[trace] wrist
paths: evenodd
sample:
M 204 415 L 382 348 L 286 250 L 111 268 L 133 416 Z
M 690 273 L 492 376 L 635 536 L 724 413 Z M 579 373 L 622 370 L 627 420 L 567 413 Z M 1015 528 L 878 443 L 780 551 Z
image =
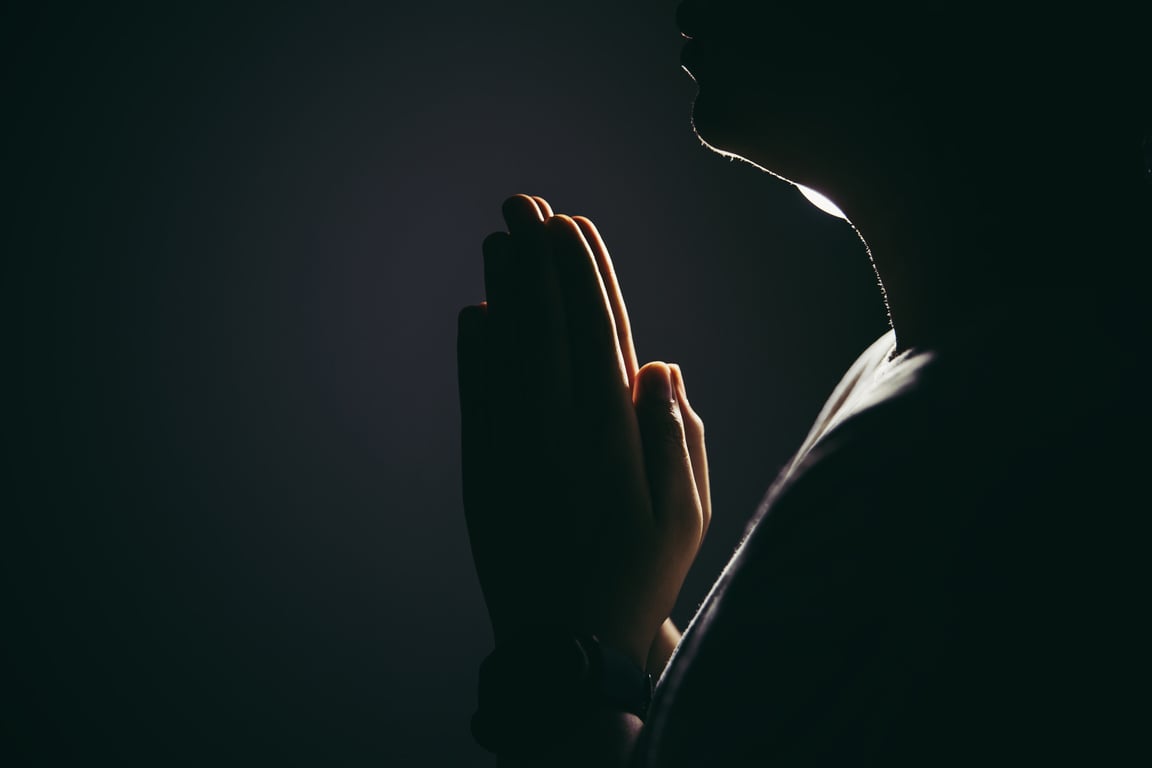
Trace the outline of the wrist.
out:
M 554 627 L 538 627 L 503 643 L 481 664 L 478 708 L 472 719 L 472 734 L 481 746 L 502 756 L 534 752 L 562 743 L 598 713 L 606 710 L 632 714 L 642 720 L 646 714 L 652 691 L 652 678 L 631 656 L 599 642 L 593 635 L 580 636 Z
M 646 668 L 647 659 L 653 642 L 647 639 L 641 640 L 617 635 L 607 632 L 598 632 L 593 635 L 588 633 L 581 637 L 594 637 L 601 648 L 609 649 L 614 655 L 625 658 L 633 665 L 641 669 Z

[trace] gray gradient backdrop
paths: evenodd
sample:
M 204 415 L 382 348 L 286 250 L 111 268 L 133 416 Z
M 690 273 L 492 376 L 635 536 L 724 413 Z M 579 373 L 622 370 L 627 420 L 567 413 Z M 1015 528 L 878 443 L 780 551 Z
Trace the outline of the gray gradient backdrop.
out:
M 330 4 L 314 8 L 46 11 L 13 28 L 19 107 L 10 118 L 23 136 L 19 260 L 34 267 L 16 302 L 31 364 L 19 368 L 34 426 L 24 439 L 18 546 L 11 547 L 15 680 L 4 707 L 19 765 L 491 765 L 467 734 L 477 667 L 492 639 L 470 559 L 460 500 L 455 354 L 455 312 L 484 297 L 479 242 L 500 225 L 499 203 L 516 191 L 544 195 L 561 211 L 591 216 L 608 241 L 631 312 L 641 360 L 678 361 L 708 432 L 716 519 L 675 613 L 686 623 L 737 542 L 744 524 L 843 370 L 887 325 L 866 254 L 846 224 L 816 211 L 785 183 L 704 150 L 689 128 L 693 83 L 681 70 L 672 1 L 551 3 Z

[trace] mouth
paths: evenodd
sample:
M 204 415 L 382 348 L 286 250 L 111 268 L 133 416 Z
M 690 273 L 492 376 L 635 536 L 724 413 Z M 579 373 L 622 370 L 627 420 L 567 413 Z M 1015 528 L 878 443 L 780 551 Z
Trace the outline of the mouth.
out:
M 692 19 L 693 12 L 688 1 L 689 0 L 685 0 L 676 7 L 676 24 L 683 37 L 689 40 L 693 39 L 696 35 Z

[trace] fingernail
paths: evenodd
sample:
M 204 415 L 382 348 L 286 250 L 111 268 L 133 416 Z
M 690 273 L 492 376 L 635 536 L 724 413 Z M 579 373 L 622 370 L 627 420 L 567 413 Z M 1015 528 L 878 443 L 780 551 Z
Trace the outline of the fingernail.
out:
M 658 364 L 647 371 L 641 381 L 641 396 L 646 399 L 659 400 L 666 402 L 672 401 L 674 397 L 670 369 L 665 364 Z

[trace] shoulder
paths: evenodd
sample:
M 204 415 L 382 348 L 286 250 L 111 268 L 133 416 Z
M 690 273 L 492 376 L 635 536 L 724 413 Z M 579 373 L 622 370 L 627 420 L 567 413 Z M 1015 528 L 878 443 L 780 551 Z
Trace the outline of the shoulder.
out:
M 1092 674 L 1092 669 L 1128 664 L 1136 656 L 1123 645 L 1138 580 L 1124 576 L 1126 538 L 1138 542 L 1130 509 L 1110 487 L 1122 467 L 1079 421 L 1096 411 L 1075 402 L 1076 391 L 1053 380 L 1063 363 L 1024 369 L 1017 363 L 994 364 L 992 356 L 928 358 L 896 387 L 854 380 L 857 408 L 840 402 L 837 423 L 830 422 L 774 489 L 765 513 L 749 534 L 689 632 L 661 688 L 650 725 L 651 765 L 828 764 L 970 764 L 996 753 L 1006 762 L 1062 757 L 1052 733 L 1061 732 L 1086 749 L 1109 743 L 1102 730 L 1123 713 L 1121 674 Z
M 937 364 L 937 354 L 930 350 L 910 350 L 897 354 L 894 334 L 890 331 L 879 338 L 855 360 L 825 403 L 808 434 L 788 464 L 770 487 L 750 525 L 750 532 L 777 502 L 786 489 L 790 491 L 799 479 L 819 466 L 823 475 L 835 469 L 866 476 L 872 459 L 883 459 L 891 454 L 890 447 L 900 445 L 901 422 L 907 424 L 924 423 L 926 414 L 910 415 L 918 401 L 922 412 L 931 389 L 939 388 L 940 376 L 933 374 Z M 837 482 L 830 490 L 845 488 L 845 483 Z M 861 453 L 864 462 L 855 461 L 853 457 Z
M 919 353 L 902 358 L 874 357 L 858 368 L 817 437 L 802 452 L 784 480 L 775 486 L 764 514 L 750 532 L 685 638 L 677 659 L 664 680 L 652 721 L 653 765 L 701 763 L 728 748 L 731 763 L 779 758 L 792 751 L 850 762 L 874 750 L 879 731 L 899 719 L 922 672 L 933 667 L 953 647 L 947 639 L 956 616 L 955 601 L 981 490 L 992 474 L 971 435 L 980 434 L 978 397 L 968 392 L 969 403 L 959 402 L 949 377 L 937 374 L 935 357 Z M 706 744 L 692 734 L 709 733 Z

